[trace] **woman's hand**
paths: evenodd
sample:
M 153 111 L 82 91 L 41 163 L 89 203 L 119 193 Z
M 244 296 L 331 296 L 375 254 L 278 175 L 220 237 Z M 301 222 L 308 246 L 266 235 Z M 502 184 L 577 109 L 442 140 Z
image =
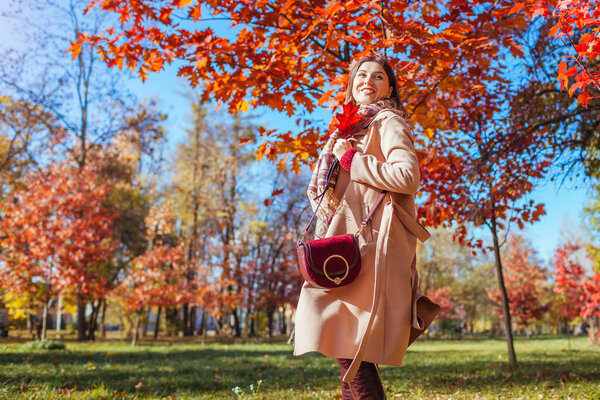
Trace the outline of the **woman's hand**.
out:
M 337 139 L 334 145 L 332 152 L 335 157 L 340 161 L 342 157 L 346 151 L 352 148 L 351 144 L 348 140 L 344 139 Z

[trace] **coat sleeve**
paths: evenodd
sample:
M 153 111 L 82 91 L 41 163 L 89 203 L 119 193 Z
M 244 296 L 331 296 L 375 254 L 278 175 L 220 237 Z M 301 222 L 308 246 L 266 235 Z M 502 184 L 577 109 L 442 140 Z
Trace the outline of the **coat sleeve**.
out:
M 380 137 L 381 149 L 386 161 L 382 162 L 373 155 L 360 153 L 356 153 L 351 164 L 350 176 L 353 181 L 369 185 L 382 190 L 405 194 L 413 194 L 418 190 L 420 179 L 419 164 L 412 140 L 410 129 L 404 120 L 397 115 L 383 122 L 380 131 Z

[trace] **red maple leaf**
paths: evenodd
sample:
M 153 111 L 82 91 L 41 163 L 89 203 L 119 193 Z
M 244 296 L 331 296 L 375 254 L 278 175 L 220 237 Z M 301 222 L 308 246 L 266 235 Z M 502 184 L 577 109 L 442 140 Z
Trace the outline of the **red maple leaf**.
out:
M 336 129 L 339 131 L 342 138 L 348 138 L 351 134 L 353 130 L 354 125 L 362 120 L 363 116 L 358 114 L 360 106 L 349 103 L 343 105 L 343 112 L 334 114 L 338 122 L 335 125 Z

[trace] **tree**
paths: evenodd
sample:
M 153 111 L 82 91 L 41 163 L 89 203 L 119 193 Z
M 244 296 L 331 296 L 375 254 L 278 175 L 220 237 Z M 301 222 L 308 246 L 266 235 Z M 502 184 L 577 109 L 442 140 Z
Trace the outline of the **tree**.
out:
M 568 89 L 570 97 L 577 89 L 581 92 L 576 100 L 586 109 L 590 100 L 600 98 L 600 76 L 598 58 L 600 54 L 600 12 L 595 1 L 591 0 L 561 0 L 551 3 L 538 0 L 528 0 L 523 2 L 517 2 L 509 12 L 511 14 L 523 11 L 526 16 L 531 19 L 541 16 L 545 19 L 551 21 L 551 27 L 547 33 L 550 38 L 557 38 L 568 51 L 567 61 L 556 61 L 558 72 L 557 80 L 561 82 L 561 89 Z
M 433 301 L 441 307 L 439 318 L 442 319 L 448 319 L 452 318 L 452 314 L 454 310 L 454 305 L 453 307 L 452 301 L 449 295 L 450 288 L 449 286 L 445 286 L 438 289 L 434 290 L 428 292 L 427 296 Z
M 544 146 L 544 132 L 539 130 L 526 134 L 514 128 L 508 118 L 489 119 L 476 107 L 469 111 L 471 126 L 464 134 L 456 135 L 449 131 L 430 144 L 420 157 L 424 170 L 434 170 L 429 166 L 435 164 L 436 174 L 425 174 L 422 178 L 423 195 L 418 213 L 430 226 L 455 226 L 455 237 L 460 243 L 467 244 L 475 250 L 483 248 L 483 240 L 469 235 L 469 230 L 474 226 L 486 226 L 491 234 L 492 244 L 489 249 L 494 252 L 496 273 L 503 306 L 504 324 L 510 363 L 513 367 L 517 363 L 512 340 L 512 327 L 508 297 L 505 286 L 501 253 L 501 232 L 508 229 L 512 222 L 521 227 L 526 223 L 536 222 L 545 212 L 543 205 L 522 199 L 532 190 L 536 181 L 546 173 L 553 157 L 552 150 Z
M 507 243 L 507 252 L 503 263 L 506 272 L 505 281 L 511 315 L 521 327 L 527 328 L 533 323 L 542 319 L 544 312 L 549 308 L 549 288 L 547 284 L 547 273 L 536 258 L 534 250 L 530 247 L 522 236 L 512 234 Z M 491 299 L 501 306 L 502 300 L 499 290 L 490 290 L 488 293 Z
M 188 255 L 188 278 L 191 283 L 200 274 L 210 278 L 205 283 L 212 287 L 217 284 L 226 285 L 218 288 L 218 293 L 207 297 L 213 300 L 223 301 L 219 315 L 230 315 L 234 321 L 235 336 L 241 336 L 241 322 L 237 303 L 241 297 L 242 264 L 238 238 L 239 228 L 243 223 L 239 218 L 239 209 L 244 193 L 244 184 L 248 177 L 247 169 L 253 160 L 249 145 L 240 145 L 241 139 L 247 141 L 255 135 L 256 128 L 249 119 L 240 118 L 229 120 L 217 114 L 209 119 L 204 104 L 196 102 L 192 104 L 193 126 L 187 132 L 187 140 L 178 146 L 171 189 L 167 189 L 173 194 L 174 210 L 181 225 L 182 235 L 186 240 Z M 184 335 L 192 335 L 195 309 L 193 304 L 183 304 Z M 210 307 L 204 308 L 203 304 L 203 316 Z M 211 271 L 201 271 L 207 267 Z
M 600 272 L 600 244 L 599 246 L 600 238 L 600 181 L 597 180 L 600 178 L 600 171 L 596 171 L 594 177 L 596 179 L 592 188 L 589 203 L 584 208 L 584 212 L 586 216 L 586 227 L 591 236 L 592 241 L 588 244 L 587 249 L 595 269 Z
M 562 43 L 547 36 L 553 25 L 552 19 L 545 21 L 539 19 L 530 24 L 526 34 L 517 41 L 523 46 L 524 58 L 514 67 L 518 71 L 522 71 L 519 78 L 515 79 L 507 104 L 510 109 L 510 120 L 515 129 L 527 135 L 536 130 L 544 130 L 545 144 L 553 149 L 554 157 L 553 164 L 557 167 L 552 170 L 552 178 L 561 178 L 561 180 L 572 180 L 582 170 L 592 176 L 600 165 L 599 153 L 600 145 L 600 102 L 592 101 L 585 107 L 574 98 L 569 91 L 562 90 L 556 79 L 554 72 L 559 61 L 567 53 Z
M 95 51 L 85 47 L 74 61 L 65 56 L 64 50 L 83 31 L 100 32 L 104 24 L 109 23 L 105 15 L 93 12 L 83 16 L 83 3 L 62 0 L 34 4 L 12 1 L 3 17 L 3 22 L 15 28 L 16 46 L 21 41 L 22 49 L 4 49 L 2 66 L 0 70 L 0 81 L 2 91 L 16 99 L 28 102 L 49 114 L 67 139 L 59 143 L 58 147 L 81 166 L 86 164 L 88 153 L 99 144 L 107 142 L 114 135 L 126 127 L 124 115 L 135 113 L 135 104 L 123 90 L 123 86 L 119 81 L 122 75 L 104 67 Z M 27 32 L 21 31 L 20 26 L 27 26 Z
M 10 96 L 0 96 L 0 197 L 4 197 L 13 188 L 18 185 L 18 181 L 31 167 L 36 165 L 52 145 L 60 141 L 62 132 L 52 114 L 46 111 L 41 107 L 26 101 L 13 100 Z
M 590 334 L 590 338 L 593 342 L 598 343 L 597 321 L 600 316 L 600 273 L 596 271 L 587 272 L 578 259 L 581 255 L 581 250 L 584 250 L 583 245 L 576 243 L 566 243 L 556 248 L 554 262 L 555 268 L 554 272 L 556 283 L 555 291 L 561 295 L 558 300 L 558 304 L 560 308 L 561 315 L 568 321 L 576 317 L 581 317 L 592 321 Z
M 191 296 L 185 284 L 186 269 L 185 264 L 185 250 L 183 245 L 171 246 L 161 244 L 149 250 L 133 261 L 133 266 L 120 286 L 115 291 L 124 302 L 127 310 L 136 312 L 136 319 L 132 341 L 132 345 L 136 346 L 140 325 L 141 312 L 148 307 L 154 307 L 176 306 L 188 302 Z
M 246 272 L 243 281 L 244 305 L 247 309 L 247 317 L 250 321 L 249 336 L 255 336 L 254 321 L 260 310 L 267 314 L 267 334 L 272 337 L 275 313 L 279 310 L 280 332 L 286 334 L 285 311 L 288 306 L 297 302 L 302 281 L 297 265 L 297 253 L 294 239 L 298 237 L 298 228 L 302 229 L 301 216 L 307 217 L 303 212 L 307 204 L 305 192 L 306 178 L 297 176 L 289 171 L 277 174 L 272 195 L 263 202 L 262 210 L 249 204 L 250 211 L 247 224 L 243 227 L 244 245 L 248 249 L 245 259 Z
M 579 263 L 574 256 L 582 247 L 579 243 L 569 242 L 556 247 L 553 261 L 555 281 L 556 282 L 555 291 L 559 296 L 556 298 L 555 302 L 558 307 L 559 313 L 566 321 L 572 320 L 581 314 L 582 306 L 581 299 L 583 295 L 582 285 L 585 275 L 585 270 Z
M 108 187 L 98 182 L 98 169 L 91 165 L 80 170 L 67 163 L 57 163 L 44 170 L 29 174 L 25 179 L 25 186 L 12 192 L 10 198 L 0 204 L 0 208 L 3 216 L 0 225 L 3 266 L 0 270 L 0 281 L 11 294 L 32 293 L 44 307 L 42 337 L 45 337 L 48 302 L 60 293 L 75 291 L 84 296 L 96 297 L 105 294 L 108 288 L 106 282 L 98 272 L 115 249 L 112 239 L 112 223 L 116 214 L 104 206 Z
M 592 277 L 583 283 L 583 290 L 585 302 L 580 315 L 584 318 L 592 318 L 592 328 L 590 332 L 590 337 L 594 344 L 600 344 L 600 333 L 597 322 L 600 318 L 600 272 L 595 272 Z
M 600 315 L 600 246 L 598 246 L 598 241 L 600 234 L 600 185 L 597 180 L 598 176 L 597 170 L 594 175 L 596 179 L 593 188 L 593 194 L 588 205 L 585 207 L 584 211 L 587 217 L 587 225 L 592 237 L 592 242 L 586 248 L 588 255 L 592 262 L 593 268 L 593 275 L 584 281 L 581 286 L 583 294 L 582 309 L 580 315 L 585 318 L 592 318 L 592 329 L 590 332 L 590 337 L 596 344 L 600 344 L 600 331 L 598 323 Z
M 431 230 L 432 238 L 417 248 L 417 269 L 419 273 L 419 291 L 426 294 L 442 307 L 442 313 L 438 318 L 448 319 L 437 327 L 442 330 L 450 324 L 455 325 L 460 313 L 461 323 L 470 332 L 474 332 L 477 327 L 485 326 L 486 322 L 493 316 L 492 308 L 494 304 L 489 298 L 486 291 L 493 279 L 493 267 L 484 256 L 472 254 L 472 249 L 453 240 L 453 233 L 451 229 L 436 228 Z
M 157 189 L 162 163 L 161 156 L 166 134 L 162 124 L 167 115 L 160 113 L 155 102 L 142 102 L 135 115 L 128 115 L 125 120 L 126 128 L 111 138 L 110 142 L 102 146 L 97 146 L 88 156 L 101 167 L 102 179 L 112 188 L 106 202 L 118 211 L 118 216 L 114 222 L 114 237 L 119 246 L 113 257 L 106 264 L 106 269 L 102 272 L 112 288 L 117 286 L 132 266 L 132 261 L 146 251 L 148 242 L 154 233 L 148 231 L 145 221 L 153 205 L 160 202 L 160 193 Z M 106 313 L 106 299 L 100 299 L 91 305 L 95 311 L 87 323 L 88 338 L 93 339 L 95 327 L 97 324 L 95 316 L 101 313 L 100 328 L 104 337 L 104 320 Z
M 84 15 L 84 3 L 64 0 L 55 0 L 38 3 L 11 1 L 2 22 L 14 27 L 16 48 L 4 47 L 0 67 L 0 89 L 3 95 L 9 95 L 16 101 L 27 102 L 49 116 L 58 130 L 62 139 L 53 144 L 55 154 L 75 161 L 80 168 L 84 167 L 114 136 L 131 129 L 131 123 L 137 120 L 140 126 L 144 115 L 138 112 L 138 108 L 147 108 L 136 104 L 135 99 L 126 92 L 122 83 L 123 73 L 106 68 L 100 57 L 91 46 L 83 45 L 78 55 L 72 59 L 65 57 L 65 51 L 82 31 L 99 33 L 110 21 L 105 13 L 92 11 Z M 87 325 L 85 311 L 88 303 L 81 293 L 78 297 L 78 308 L 77 319 L 79 340 L 88 340 L 96 327 Z M 28 27 L 26 33 L 21 30 L 22 26 Z M 95 317 L 88 322 L 95 325 Z M 22 36 L 19 46 L 18 36 Z M 94 309 L 99 305 L 91 304 Z
M 501 85 L 502 55 L 505 50 L 519 56 L 519 47 L 511 38 L 525 27 L 522 16 L 499 16 L 513 5 L 507 1 L 491 3 L 481 1 L 411 2 L 400 1 L 364 3 L 349 1 L 317 1 L 309 7 L 302 1 L 283 2 L 268 0 L 257 3 L 230 1 L 220 2 L 135 0 L 107 1 L 93 0 L 87 10 L 101 9 L 119 18 L 120 23 L 100 33 L 83 32 L 70 49 L 75 58 L 86 44 L 93 44 L 109 66 L 131 69 L 143 79 L 176 60 L 180 62 L 179 75 L 187 78 L 192 86 L 198 86 L 203 99 L 226 103 L 232 113 L 262 106 L 290 115 L 297 115 L 298 133 L 261 130 L 261 135 L 268 139 L 259 147 L 258 156 L 273 160 L 283 154 L 293 154 L 292 167 L 297 171 L 302 163 L 314 157 L 323 139 L 311 113 L 318 107 L 344 98 L 338 87 L 345 85 L 345 73 L 352 60 L 371 53 L 386 53 L 400 74 L 402 100 L 407 106 L 412 122 L 431 137 L 437 129 L 461 130 L 467 118 L 461 105 L 479 98 L 487 99 L 479 105 L 485 115 L 494 111 L 492 94 L 485 90 L 486 85 Z M 234 37 L 214 30 L 209 24 L 217 14 L 219 19 L 229 20 L 238 34 Z

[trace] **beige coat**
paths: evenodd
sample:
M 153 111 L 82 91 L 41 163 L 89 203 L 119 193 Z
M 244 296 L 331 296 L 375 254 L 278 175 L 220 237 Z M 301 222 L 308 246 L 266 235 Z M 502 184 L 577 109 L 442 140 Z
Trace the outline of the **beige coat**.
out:
M 418 159 L 413 145 L 410 128 L 401 116 L 388 109 L 380 112 L 369 127 L 366 135 L 357 138 L 355 147 L 359 150 L 353 158 L 350 172 L 341 169 L 335 190 L 340 203 L 327 232 L 327 237 L 355 232 L 382 190 L 389 191 L 360 237 L 362 269 L 356 280 L 347 286 L 330 289 L 315 288 L 303 283 L 295 318 L 295 355 L 316 351 L 330 357 L 356 360 L 343 380 L 351 381 L 361 360 L 377 363 L 400 366 L 407 348 L 427 327 L 439 311 L 439 307 L 417 292 L 418 284 L 415 257 L 417 239 L 425 242 L 430 235 L 415 219 L 414 194 L 419 186 L 420 175 Z

